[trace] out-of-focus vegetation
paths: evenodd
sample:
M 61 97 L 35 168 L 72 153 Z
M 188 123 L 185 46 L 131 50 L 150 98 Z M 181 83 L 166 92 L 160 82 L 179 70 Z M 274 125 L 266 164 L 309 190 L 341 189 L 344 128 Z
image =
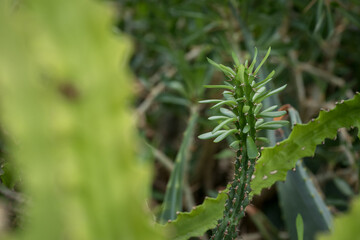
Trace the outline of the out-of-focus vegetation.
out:
M 206 57 L 232 67 L 232 51 L 242 63 L 253 56 L 254 47 L 258 48 L 261 59 L 270 45 L 273 52 L 257 77 L 261 80 L 270 73 L 267 69 L 276 69 L 272 89 L 287 84 L 286 90 L 264 102 L 265 106 L 284 105 L 289 120 L 293 123 L 309 122 L 311 129 L 324 128 L 326 140 L 316 148 L 314 156 L 304 158 L 289 175 L 284 184 L 272 185 L 276 179 L 268 178 L 253 183 L 258 194 L 263 186 L 269 187 L 253 198 L 239 227 L 241 239 L 297 239 L 296 216 L 302 215 L 305 239 L 314 239 L 318 232 L 335 229 L 333 239 L 357 238 L 359 231 L 354 224 L 359 217 L 358 199 L 354 206 L 354 211 L 338 220 L 331 219 L 348 212 L 351 200 L 359 193 L 360 162 L 358 128 L 342 128 L 335 134 L 336 128 L 357 122 L 359 118 L 358 110 L 348 113 L 342 104 L 326 115 L 330 122 L 340 123 L 330 129 L 310 123 L 323 110 L 333 109 L 336 102 L 352 98 L 360 87 L 360 46 L 360 4 L 356 1 L 292 0 L 259 1 L 169 0 L 124 0 L 95 3 L 85 0 L 55 2 L 42 0 L 26 1 L 8 1 L 0 4 L 0 94 L 1 104 L 0 234 L 18 230 L 24 235 L 9 234 L 30 239 L 56 239 L 60 238 L 81 239 L 161 239 L 161 234 L 149 216 L 152 210 L 153 220 L 162 223 L 170 221 L 165 227 L 175 229 L 169 239 L 182 239 L 203 235 L 203 239 L 207 239 L 220 216 L 226 195 L 223 191 L 216 200 L 209 198 L 199 207 L 206 197 L 216 197 L 219 190 L 224 190 L 234 174 L 233 164 L 236 152 L 228 148 L 226 141 L 217 144 L 195 138 L 201 133 L 211 131 L 218 123 L 206 120 L 217 111 L 198 104 L 198 100 L 222 98 L 217 90 L 202 88 L 208 84 L 221 84 L 225 78 L 207 62 Z M 290 128 L 268 132 L 264 135 L 271 141 L 261 146 L 272 146 L 290 136 Z M 298 158 L 314 154 L 310 149 L 320 142 L 303 140 L 307 147 L 302 155 L 296 148 L 285 156 Z M 134 46 L 130 63 L 135 82 L 126 67 L 130 44 L 123 34 L 127 34 Z M 265 150 L 265 159 L 271 153 L 281 161 L 281 148 L 284 143 L 274 149 Z M 297 128 L 296 136 L 313 133 L 308 129 Z M 149 188 L 149 163 L 153 171 L 152 187 Z M 139 135 L 136 139 L 133 129 L 135 117 Z M 136 113 L 128 108 L 131 100 Z M 114 16 L 110 22 L 110 11 Z M 131 91 L 136 97 L 131 99 Z
M 16 164 L 16 178 L 12 183 L 2 180 L 11 173 L 3 169 L 1 188 L 1 210 L 8 213 L 15 214 L 16 218 L 2 215 L 0 221 L 3 227 L 15 227 L 22 231 L 11 235 L 15 239 L 160 239 L 162 235 L 155 231 L 149 213 L 146 209 L 145 198 L 148 192 L 149 174 L 148 163 L 137 161 L 135 155 L 136 143 L 135 130 L 129 105 L 131 98 L 131 75 L 127 64 L 130 54 L 131 44 L 128 38 L 110 32 L 112 24 L 110 12 L 106 7 L 94 2 L 84 0 L 76 1 L 66 0 L 58 2 L 36 0 L 15 6 L 2 2 L 0 20 L 0 53 L 1 121 L 3 132 L 7 136 L 5 158 L 7 164 Z M 0 230 L 3 239 L 4 229 Z M 22 191 L 21 195 L 13 190 Z M 8 219 L 8 226 L 4 225 Z M 17 220 L 19 215 L 22 221 Z M 6 199 L 12 202 L 6 203 Z

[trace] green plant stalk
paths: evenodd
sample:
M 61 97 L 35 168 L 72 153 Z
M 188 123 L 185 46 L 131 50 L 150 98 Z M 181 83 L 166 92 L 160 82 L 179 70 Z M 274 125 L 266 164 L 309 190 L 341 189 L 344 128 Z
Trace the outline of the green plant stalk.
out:
M 201 103 L 216 103 L 215 107 L 225 105 L 229 106 L 231 110 L 221 109 L 221 112 L 225 115 L 225 120 L 212 130 L 214 131 L 198 136 L 202 139 L 217 137 L 213 142 L 219 142 L 229 135 L 233 134 L 239 146 L 236 159 L 234 163 L 235 168 L 233 181 L 230 184 L 228 192 L 228 198 L 225 204 L 225 208 L 223 218 L 219 220 L 212 239 L 234 239 L 237 235 L 236 229 L 239 224 L 240 220 L 245 214 L 245 208 L 249 204 L 250 186 L 251 178 L 254 172 L 255 161 L 259 156 L 259 151 L 255 144 L 256 140 L 256 131 L 259 129 L 275 129 L 287 123 L 286 121 L 278 122 L 268 122 L 264 123 L 262 116 L 270 114 L 284 115 L 280 112 L 269 112 L 272 110 L 265 110 L 260 113 L 262 105 L 260 102 L 266 98 L 282 90 L 285 86 L 273 91 L 266 91 L 264 85 L 271 80 L 272 73 L 265 79 L 255 84 L 255 78 L 262 65 L 270 53 L 270 48 L 266 56 L 254 71 L 256 61 L 257 49 L 251 65 L 236 65 L 234 70 L 225 66 L 209 60 L 210 63 L 218 68 L 225 73 L 231 83 L 225 82 L 226 85 L 220 85 L 209 87 L 226 89 L 223 94 L 226 100 L 206 100 Z M 212 119 L 224 119 L 222 116 L 211 118 Z M 233 129 L 229 128 L 226 124 L 233 124 Z M 219 130 L 223 127 L 228 130 Z M 235 63 L 240 61 L 234 59 Z

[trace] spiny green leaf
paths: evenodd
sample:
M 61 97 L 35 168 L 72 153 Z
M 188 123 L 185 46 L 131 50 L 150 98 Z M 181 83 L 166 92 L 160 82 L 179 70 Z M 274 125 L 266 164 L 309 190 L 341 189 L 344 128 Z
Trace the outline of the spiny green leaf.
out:
M 317 144 L 319 144 L 326 138 L 334 138 L 337 134 L 337 129 L 344 127 L 348 128 L 352 126 L 360 127 L 360 97 L 358 93 L 352 100 L 342 101 L 334 109 L 328 112 L 321 111 L 319 117 L 306 124 L 298 125 L 295 126 L 288 139 L 282 142 L 278 145 L 274 147 L 268 148 L 262 151 L 262 157 L 257 161 L 256 168 L 256 175 L 251 184 L 253 190 L 252 194 L 259 194 L 261 189 L 272 186 L 277 181 L 285 180 L 287 171 L 295 167 L 296 161 L 301 158 L 313 155 Z M 277 174 L 270 174 L 274 172 L 275 170 Z
M 256 145 L 252 137 L 248 135 L 246 141 L 247 150 L 247 154 L 250 159 L 252 159 L 256 158 L 258 154 L 258 150 Z
M 256 75 L 260 69 L 261 67 L 265 62 L 269 56 L 271 51 L 271 47 L 270 46 L 265 56 L 261 62 L 256 69 L 254 73 L 254 75 Z
M 214 198 L 206 198 L 204 202 L 200 205 L 196 207 L 190 212 L 183 212 L 178 215 L 177 219 L 162 226 L 166 232 L 169 232 L 169 239 L 180 240 L 186 240 L 192 237 L 202 236 L 207 230 L 215 227 L 218 219 L 222 217 L 224 207 L 227 197 L 226 191 L 222 191 L 224 192 L 219 193 L 216 199 Z
M 222 141 L 222 140 L 231 134 L 236 132 L 238 130 L 234 129 L 230 129 L 232 130 L 227 130 L 219 136 L 213 141 L 216 143 Z

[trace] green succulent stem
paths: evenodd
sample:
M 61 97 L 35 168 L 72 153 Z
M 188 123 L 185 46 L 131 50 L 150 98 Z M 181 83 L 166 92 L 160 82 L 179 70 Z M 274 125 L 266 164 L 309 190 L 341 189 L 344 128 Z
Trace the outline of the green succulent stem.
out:
M 265 124 L 263 119 L 258 122 L 262 115 L 281 115 L 284 113 L 274 112 L 269 112 L 277 107 L 269 108 L 261 112 L 261 101 L 267 97 L 282 90 L 284 86 L 275 90 L 266 92 L 265 83 L 256 87 L 255 80 L 255 73 L 259 72 L 259 67 L 254 71 L 254 67 L 256 63 L 256 53 L 250 66 L 238 64 L 233 69 L 209 60 L 210 63 L 221 70 L 229 78 L 226 84 L 226 91 L 223 93 L 225 100 L 200 101 L 203 103 L 218 103 L 212 108 L 231 102 L 228 109 L 221 108 L 220 111 L 224 116 L 225 120 L 221 117 L 211 118 L 214 120 L 221 120 L 221 122 L 212 132 L 203 134 L 198 137 L 204 139 L 220 136 L 216 138 L 214 142 L 219 142 L 229 135 L 233 135 L 236 139 L 236 142 L 239 146 L 234 164 L 234 176 L 229 188 L 228 194 L 222 219 L 218 220 L 218 224 L 214 231 L 212 238 L 218 240 L 223 239 L 228 240 L 237 238 L 237 227 L 241 219 L 245 214 L 245 209 L 250 202 L 250 183 L 255 167 L 255 163 L 259 156 L 259 148 L 255 145 L 257 128 L 266 129 L 274 129 L 287 123 L 286 121 L 272 122 L 267 122 Z M 209 88 L 224 88 L 225 85 L 215 85 Z M 265 57 L 259 66 L 264 63 L 270 52 L 270 48 Z M 265 79 L 271 79 L 272 74 Z M 227 130 L 221 130 L 225 125 Z M 239 62 L 236 58 L 235 62 Z

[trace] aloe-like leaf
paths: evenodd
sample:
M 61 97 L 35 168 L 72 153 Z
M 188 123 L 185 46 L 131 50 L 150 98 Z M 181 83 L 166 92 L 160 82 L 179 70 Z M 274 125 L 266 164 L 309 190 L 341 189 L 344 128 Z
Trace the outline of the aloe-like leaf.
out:
M 222 122 L 217 126 L 216 126 L 212 132 L 214 133 L 218 131 L 219 130 L 228 123 L 238 120 L 235 118 L 230 118 Z
M 183 182 L 186 162 L 188 158 L 189 151 L 189 147 L 191 147 L 196 124 L 198 116 L 198 114 L 196 111 L 190 116 L 187 128 L 185 131 L 183 139 L 175 160 L 175 165 L 173 170 L 171 173 L 169 181 L 167 185 L 166 191 L 163 203 L 163 207 L 160 219 L 161 222 L 165 222 L 176 218 L 176 211 L 182 211 L 182 204 Z
M 211 109 L 224 105 L 224 104 L 232 106 L 238 104 L 233 100 L 222 100 L 222 101 L 216 104 L 209 109 Z
M 264 117 L 273 118 L 282 116 L 288 112 L 285 111 L 278 111 L 274 112 L 261 112 L 261 113 L 256 116 L 258 117 Z
M 236 117 L 236 116 L 233 112 L 228 109 L 224 108 L 220 108 L 220 112 L 229 117 Z
M 252 159 L 256 158 L 258 154 L 258 150 L 256 145 L 252 137 L 248 135 L 246 140 L 247 150 L 247 154 L 250 159 Z
M 205 88 L 212 88 L 210 89 L 214 88 L 221 89 L 226 89 L 233 90 L 235 89 L 231 86 L 225 85 L 204 85 Z
M 311 179 L 302 163 L 302 160 L 297 161 L 295 171 L 288 171 L 285 182 L 277 182 L 278 195 L 285 223 L 291 239 L 297 239 L 297 231 L 296 226 L 294 223 L 297 215 L 300 213 L 303 219 L 304 227 L 303 235 L 305 239 L 314 239 L 318 232 L 327 231 L 332 228 L 332 219 L 331 214 Z M 292 126 L 295 124 L 302 124 L 301 119 L 297 111 L 293 108 L 289 108 L 288 111 Z M 285 132 L 286 137 L 288 137 L 287 133 Z M 277 139 L 281 139 L 280 135 Z
M 301 158 L 313 155 L 317 144 L 319 144 L 326 138 L 335 138 L 338 129 L 344 127 L 348 128 L 353 126 L 360 127 L 360 97 L 358 93 L 353 99 L 340 102 L 333 110 L 320 112 L 319 117 L 308 123 L 295 126 L 288 139 L 282 142 L 278 145 L 270 148 L 265 148 L 262 152 L 261 158 L 257 161 L 255 178 L 252 181 L 251 186 L 253 190 L 252 194 L 259 194 L 262 188 L 269 187 L 277 181 L 285 180 L 287 171 L 295 167 L 296 161 Z M 276 174 L 270 174 L 276 172 Z
M 227 130 L 221 130 L 216 132 L 212 133 L 214 132 L 209 132 L 199 135 L 198 138 L 203 140 L 208 139 L 210 139 L 218 136 L 226 131 Z
M 209 120 L 216 120 L 227 119 L 230 117 L 224 116 L 212 116 L 207 119 Z
M 232 130 L 227 130 L 219 136 L 213 141 L 216 143 L 222 141 L 222 140 L 231 134 L 236 132 L 238 130 L 234 129 L 230 129 Z
M 191 212 L 187 212 L 179 213 L 177 219 L 166 224 L 162 226 L 165 231 L 169 233 L 169 239 L 180 240 L 185 240 L 194 237 L 200 236 L 204 234 L 207 230 L 215 227 L 217 223 L 217 220 L 221 218 L 223 213 L 224 207 L 227 197 L 226 192 L 220 192 L 216 198 L 206 198 L 204 202 L 200 205 L 194 208 Z
M 210 99 L 206 100 L 202 100 L 198 102 L 200 103 L 216 103 L 221 102 L 224 100 L 214 99 Z
M 271 47 L 270 46 L 265 56 L 261 62 L 256 69 L 254 73 L 255 76 L 259 71 L 262 66 L 265 62 L 269 56 L 271 51 Z

